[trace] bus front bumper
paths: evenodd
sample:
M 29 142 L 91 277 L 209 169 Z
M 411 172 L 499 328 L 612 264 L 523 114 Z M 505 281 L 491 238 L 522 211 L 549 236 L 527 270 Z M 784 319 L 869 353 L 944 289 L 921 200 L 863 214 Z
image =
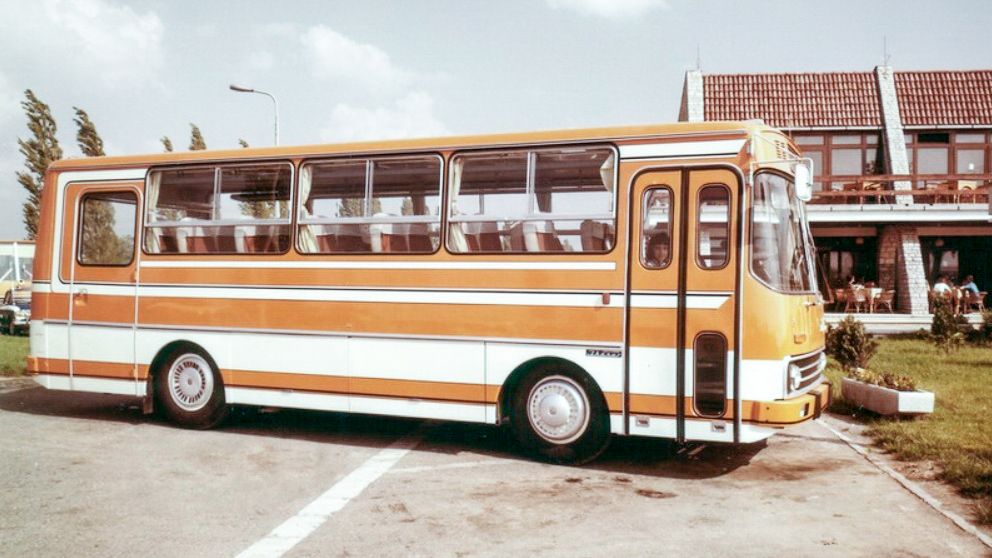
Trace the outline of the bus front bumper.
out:
M 814 389 L 800 396 L 790 399 L 767 402 L 755 402 L 752 411 L 752 422 L 774 426 L 786 426 L 817 418 L 829 407 L 832 401 L 831 383 L 824 381 Z

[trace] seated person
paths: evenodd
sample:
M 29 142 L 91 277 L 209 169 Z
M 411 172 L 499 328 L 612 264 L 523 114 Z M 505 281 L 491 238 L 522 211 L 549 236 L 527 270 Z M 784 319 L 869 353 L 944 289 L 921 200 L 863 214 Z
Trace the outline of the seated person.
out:
M 945 295 L 951 292 L 952 289 L 946 276 L 941 275 L 938 279 L 933 288 L 933 293 L 941 295 Z
M 660 268 L 665 266 L 669 263 L 670 249 L 670 239 L 667 231 L 653 235 L 649 240 L 646 248 L 645 261 L 645 267 L 652 268 Z
M 963 290 L 969 291 L 973 294 L 979 294 L 980 292 L 976 284 L 975 284 L 973 275 L 967 275 L 964 279 L 960 287 Z

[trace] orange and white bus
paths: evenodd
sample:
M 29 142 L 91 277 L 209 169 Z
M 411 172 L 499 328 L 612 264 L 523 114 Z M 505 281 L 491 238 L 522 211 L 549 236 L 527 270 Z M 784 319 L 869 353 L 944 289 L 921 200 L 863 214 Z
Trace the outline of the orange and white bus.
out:
M 35 261 L 29 369 L 41 385 L 55 389 L 139 396 L 182 426 L 204 428 L 220 423 L 229 405 L 254 405 L 508 424 L 525 448 L 548 459 L 567 463 L 593 459 L 613 434 L 747 444 L 820 414 L 831 394 L 822 374 L 825 327 L 802 198 L 809 198 L 811 169 L 787 137 L 761 123 L 683 124 L 280 148 L 209 151 L 57 161 L 46 175 Z

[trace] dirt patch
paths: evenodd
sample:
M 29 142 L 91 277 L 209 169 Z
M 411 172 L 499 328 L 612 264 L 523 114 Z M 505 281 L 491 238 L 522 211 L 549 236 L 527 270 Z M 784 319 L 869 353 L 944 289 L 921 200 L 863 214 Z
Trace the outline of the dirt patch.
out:
M 639 495 L 644 497 L 656 499 L 663 499 L 672 498 L 676 496 L 676 494 L 668 492 L 658 491 L 650 489 L 638 489 L 634 492 Z

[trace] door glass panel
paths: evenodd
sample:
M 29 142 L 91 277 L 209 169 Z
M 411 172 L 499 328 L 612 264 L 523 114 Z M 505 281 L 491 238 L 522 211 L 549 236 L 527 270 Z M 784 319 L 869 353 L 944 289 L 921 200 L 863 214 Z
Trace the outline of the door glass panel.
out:
M 723 267 L 727 264 L 729 252 L 729 189 L 723 185 L 709 185 L 700 190 L 697 217 L 698 221 L 696 255 L 697 264 L 704 269 L 718 269 Z
M 85 195 L 82 201 L 81 219 L 79 233 L 79 263 L 83 265 L 116 266 L 125 266 L 130 264 L 133 258 L 136 210 L 136 195 L 131 192 L 108 192 Z
M 671 258 L 672 206 L 671 199 L 671 190 L 667 187 L 647 189 L 644 193 L 642 223 L 641 262 L 644 267 L 652 269 L 662 269 L 669 265 Z

